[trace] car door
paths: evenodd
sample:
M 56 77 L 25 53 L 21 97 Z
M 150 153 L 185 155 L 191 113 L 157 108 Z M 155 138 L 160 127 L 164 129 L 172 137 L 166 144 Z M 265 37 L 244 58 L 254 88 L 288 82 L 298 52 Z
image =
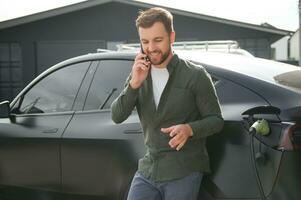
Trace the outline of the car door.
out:
M 61 182 L 60 159 L 60 139 L 67 125 L 70 121 L 74 112 L 72 109 L 76 95 L 83 79 L 91 62 L 84 62 L 63 67 L 48 73 L 44 76 L 34 81 L 29 89 L 22 91 L 12 108 L 10 118 L 0 119 L 0 182 L 1 186 L 8 186 L 59 191 Z M 8 190 L 15 194 L 15 190 Z
M 216 199 L 254 199 L 259 198 L 259 192 L 254 173 L 253 165 L 251 161 L 250 146 L 250 137 L 246 128 L 243 123 L 242 114 L 246 110 L 259 105 L 266 105 L 267 103 L 259 96 L 248 89 L 234 82 L 211 74 L 216 77 L 216 89 L 220 102 L 223 115 L 225 122 L 223 130 L 219 133 L 209 137 L 207 142 L 208 152 L 210 157 L 212 173 L 208 177 L 203 183 L 207 191 Z M 258 148 L 259 143 L 256 143 L 256 148 Z
M 125 81 L 131 70 L 133 61 L 125 60 L 100 60 L 98 65 L 93 64 L 95 72 L 91 69 L 89 72 L 92 82 L 83 84 L 90 87 L 86 96 L 82 97 L 77 101 L 78 109 L 74 115 L 63 136 L 62 151 L 62 187 L 64 192 L 85 195 L 94 195 L 108 199 L 123 199 L 132 177 L 137 167 L 137 160 L 144 154 L 143 137 L 141 128 L 137 114 L 135 110 L 129 118 L 121 124 L 115 124 L 111 119 L 110 105 L 123 89 Z

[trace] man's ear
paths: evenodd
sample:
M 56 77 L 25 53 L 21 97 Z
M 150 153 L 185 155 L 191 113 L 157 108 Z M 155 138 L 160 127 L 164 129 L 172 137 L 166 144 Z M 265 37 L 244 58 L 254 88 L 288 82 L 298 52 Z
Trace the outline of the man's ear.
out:
M 175 37 L 176 35 L 175 31 L 172 31 L 170 34 L 170 41 L 172 45 L 175 41 Z

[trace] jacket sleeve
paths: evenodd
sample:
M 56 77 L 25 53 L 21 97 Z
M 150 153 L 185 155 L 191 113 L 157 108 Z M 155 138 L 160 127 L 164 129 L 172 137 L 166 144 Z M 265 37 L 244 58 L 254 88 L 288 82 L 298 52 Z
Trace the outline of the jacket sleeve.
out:
M 199 68 L 197 75 L 193 89 L 198 110 L 200 114 L 200 119 L 192 122 L 188 123 L 191 127 L 193 132 L 193 136 L 192 139 L 204 138 L 218 132 L 222 130 L 224 122 L 222 115 L 220 106 L 219 102 L 214 85 L 209 74 L 208 74 L 204 68 Z
M 131 75 L 130 74 L 126 81 L 125 86 L 125 87 L 118 97 L 115 99 L 111 105 L 111 116 L 112 120 L 116 123 L 121 123 L 127 119 L 129 117 L 137 103 L 139 87 L 138 89 L 133 89 L 130 85 L 129 83 L 131 79 Z

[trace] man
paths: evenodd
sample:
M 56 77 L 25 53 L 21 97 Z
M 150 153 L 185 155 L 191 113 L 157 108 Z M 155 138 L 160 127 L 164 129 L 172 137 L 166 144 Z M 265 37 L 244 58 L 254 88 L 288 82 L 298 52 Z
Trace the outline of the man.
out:
M 172 45 L 175 40 L 175 33 L 173 29 L 173 18 L 170 12 L 161 8 L 152 8 L 140 13 L 137 19 L 136 24 L 143 50 L 137 55 L 125 88 L 111 106 L 112 112 L 112 118 L 115 123 L 120 123 L 127 119 L 136 106 L 143 129 L 147 153 L 139 162 L 138 170 L 132 181 L 127 200 L 193 200 L 197 199 L 203 173 L 209 171 L 209 160 L 205 144 L 206 137 L 220 131 L 223 125 L 223 121 L 219 104 L 213 84 L 210 77 L 203 67 L 195 65 L 178 57 L 172 50 Z

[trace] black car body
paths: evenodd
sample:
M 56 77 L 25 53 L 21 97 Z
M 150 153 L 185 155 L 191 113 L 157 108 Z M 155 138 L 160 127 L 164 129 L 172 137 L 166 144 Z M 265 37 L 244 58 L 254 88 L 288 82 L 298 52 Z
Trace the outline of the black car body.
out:
M 53 66 L 33 80 L 11 103 L 3 102 L 0 107 L 0 197 L 12 199 L 52 199 L 79 198 L 88 199 L 124 199 L 137 166 L 138 161 L 145 153 L 143 135 L 136 110 L 132 114 L 123 124 L 114 124 L 111 118 L 110 105 L 123 89 L 125 81 L 131 69 L 135 55 L 134 53 L 121 53 L 113 52 L 90 54 L 70 59 Z M 257 58 L 219 53 L 188 51 L 178 51 L 179 55 L 205 67 L 213 79 L 221 105 L 225 124 L 223 131 L 208 138 L 207 145 L 211 161 L 212 172 L 204 177 L 200 191 L 200 199 L 280 199 L 297 200 L 301 195 L 300 189 L 301 183 L 301 139 L 301 90 L 297 83 L 292 87 L 287 77 L 277 81 L 277 77 L 289 73 L 301 73 L 298 67 Z M 248 130 L 252 123 L 261 118 L 268 120 L 271 130 L 269 135 L 250 134 Z M 268 112 L 273 107 L 276 112 Z

